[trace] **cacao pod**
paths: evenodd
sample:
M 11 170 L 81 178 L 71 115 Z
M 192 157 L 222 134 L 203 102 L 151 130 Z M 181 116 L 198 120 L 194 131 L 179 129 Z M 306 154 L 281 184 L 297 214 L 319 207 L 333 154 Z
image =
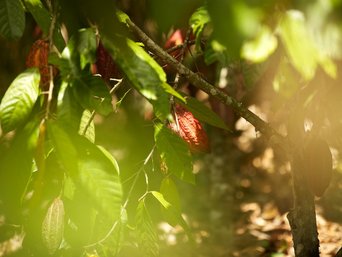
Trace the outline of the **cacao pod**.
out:
M 112 78 L 117 77 L 118 73 L 117 67 L 112 58 L 101 42 L 100 42 L 97 48 L 96 57 L 96 61 L 93 73 L 97 73 L 100 74 L 105 81 L 109 81 L 111 77 Z
M 191 151 L 196 152 L 208 152 L 210 149 L 207 135 L 205 131 L 199 121 L 194 117 L 192 113 L 183 107 L 179 105 L 175 105 L 175 119 L 177 119 L 179 127 L 177 126 L 177 122 L 169 124 L 169 127 L 176 133 L 185 141 L 187 142 Z
M 49 254 L 54 254 L 59 247 L 61 243 L 63 238 L 64 226 L 64 215 L 65 215 L 63 202 L 58 196 L 52 203 L 48 209 L 42 225 L 42 236 L 43 242 L 47 249 Z
M 304 176 L 310 189 L 315 196 L 321 197 L 329 185 L 331 180 L 332 174 L 332 155 L 328 145 L 325 141 L 320 138 L 316 136 L 310 135 L 308 138 L 304 147 L 303 154 Z
M 164 46 L 164 49 L 168 49 L 175 46 L 183 44 L 184 40 L 182 31 L 180 29 L 176 29 L 170 37 L 169 37 Z M 177 58 L 179 55 L 181 50 L 179 49 L 175 51 L 171 53 L 170 53 L 173 57 Z
M 26 60 L 26 65 L 29 69 L 31 67 L 35 67 L 39 68 L 41 78 L 40 80 L 40 84 L 43 89 L 45 89 L 48 87 L 50 79 L 50 73 L 48 61 L 49 49 L 49 42 L 46 40 L 38 39 L 32 45 Z M 57 73 L 57 69 L 55 68 L 54 68 L 53 73 L 54 77 Z

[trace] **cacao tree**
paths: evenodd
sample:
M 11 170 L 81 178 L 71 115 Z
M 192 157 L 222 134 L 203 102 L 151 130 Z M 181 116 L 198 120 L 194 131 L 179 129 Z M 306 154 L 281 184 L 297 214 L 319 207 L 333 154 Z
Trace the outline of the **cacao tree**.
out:
M 218 160 L 220 169 L 234 170 L 235 157 L 225 156 L 227 149 L 234 149 L 234 141 L 242 135 L 235 125 L 241 117 L 253 126 L 256 133 L 255 138 L 260 139 L 286 162 L 291 164 L 293 204 L 287 215 L 291 228 L 295 256 L 320 256 L 315 207 L 315 197 L 323 197 L 335 177 L 342 176 L 333 166 L 332 149 L 338 153 L 341 148 L 341 84 L 342 30 L 341 1 L 278 1 L 266 0 L 262 2 L 221 0 L 201 1 L 120 1 L 100 0 L 96 1 L 36 0 L 0 0 L 0 34 L 7 43 L 20 42 L 15 49 L 20 52 L 20 44 L 25 45 L 19 70 L 13 71 L 12 82 L 2 86 L 0 110 L 0 203 L 10 235 L 17 234 L 20 239 L 18 256 L 130 256 L 121 252 L 126 247 L 134 248 L 139 256 L 161 256 L 156 226 L 160 217 L 172 226 L 181 228 L 189 245 L 195 245 L 194 228 L 183 214 L 182 201 L 186 186 L 195 185 L 199 177 L 194 171 L 194 163 L 209 156 L 208 166 Z M 234 191 L 230 183 L 226 192 L 210 198 L 220 203 L 221 196 L 226 198 L 230 208 L 218 208 L 232 220 Z M 249 109 L 258 99 L 273 105 L 267 119 Z M 211 184 L 220 186 L 223 179 L 234 180 L 234 173 L 216 175 L 216 168 L 207 167 L 212 176 Z M 111 133 L 102 133 L 100 123 L 110 123 Z M 232 242 L 228 242 L 225 256 L 233 256 Z M 228 224 L 227 238 L 234 237 L 233 226 Z M 123 164 L 119 160 L 124 154 L 130 160 Z M 115 137 L 117 145 L 111 147 L 110 141 Z

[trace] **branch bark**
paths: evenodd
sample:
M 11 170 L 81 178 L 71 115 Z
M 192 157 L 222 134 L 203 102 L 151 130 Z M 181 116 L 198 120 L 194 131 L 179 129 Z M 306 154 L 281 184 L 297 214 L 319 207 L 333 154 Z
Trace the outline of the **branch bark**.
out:
M 177 71 L 181 75 L 183 76 L 190 82 L 195 86 L 210 95 L 214 97 L 225 104 L 232 107 L 234 111 L 253 125 L 257 131 L 259 131 L 265 135 L 269 138 L 271 138 L 273 142 L 287 152 L 289 152 L 285 150 L 288 149 L 288 140 L 282 136 L 273 128 L 267 123 L 258 116 L 242 105 L 242 103 L 238 101 L 224 92 L 212 85 L 195 73 L 179 62 L 171 56 L 144 33 L 139 27 L 134 24 L 131 20 L 127 19 L 126 22 L 128 26 L 139 38 L 144 44 L 146 48 L 152 52 L 157 56 L 164 62 Z
M 259 131 L 269 138 L 272 144 L 280 146 L 289 161 L 291 159 L 293 180 L 294 208 L 288 213 L 288 219 L 290 223 L 296 257 L 319 257 L 319 245 L 316 221 L 314 197 L 306 186 L 306 182 L 302 176 L 302 163 L 298 148 L 302 148 L 300 145 L 292 143 L 291 139 L 282 136 L 266 122 L 245 107 L 238 101 L 224 92 L 218 89 L 190 70 L 171 56 L 160 47 L 129 19 L 126 22 L 128 26 L 138 37 L 148 50 L 152 52 L 195 86 L 227 105 L 232 107 L 234 111 L 253 125 L 257 131 Z

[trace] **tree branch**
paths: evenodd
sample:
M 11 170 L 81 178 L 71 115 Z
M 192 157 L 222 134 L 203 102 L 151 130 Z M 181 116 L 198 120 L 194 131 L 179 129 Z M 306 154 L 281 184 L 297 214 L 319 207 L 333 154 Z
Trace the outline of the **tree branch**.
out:
M 280 146 L 284 149 L 287 150 L 288 141 L 267 123 L 255 114 L 242 105 L 242 103 L 237 101 L 237 100 L 209 83 L 175 59 L 159 46 L 150 38 L 138 27 L 130 20 L 127 18 L 126 23 L 131 30 L 135 33 L 144 44 L 147 49 L 152 52 L 157 56 L 164 62 L 174 69 L 181 75 L 183 76 L 190 82 L 195 86 L 210 95 L 214 97 L 225 104 L 232 107 L 234 111 L 253 125 L 257 131 L 259 131 L 268 137 L 272 139 L 274 143 Z

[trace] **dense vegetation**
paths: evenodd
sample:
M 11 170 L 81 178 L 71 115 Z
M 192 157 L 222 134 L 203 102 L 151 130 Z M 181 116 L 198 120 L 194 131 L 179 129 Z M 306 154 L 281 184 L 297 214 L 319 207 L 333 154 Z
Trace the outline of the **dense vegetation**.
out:
M 342 39 L 342 1 L 336 0 L 307 2 L 303 1 L 173 0 L 120 1 L 14 0 L 0 0 L 1 63 L 0 108 L 0 240 L 0 255 L 27 256 L 263 256 L 334 256 L 341 247 L 341 221 L 342 177 L 339 153 L 342 149 L 342 98 L 341 77 Z M 322 248 L 322 243 L 330 243 L 330 249 Z M 329 240 L 321 236 L 330 232 Z M 322 219 L 329 225 L 322 227 Z

